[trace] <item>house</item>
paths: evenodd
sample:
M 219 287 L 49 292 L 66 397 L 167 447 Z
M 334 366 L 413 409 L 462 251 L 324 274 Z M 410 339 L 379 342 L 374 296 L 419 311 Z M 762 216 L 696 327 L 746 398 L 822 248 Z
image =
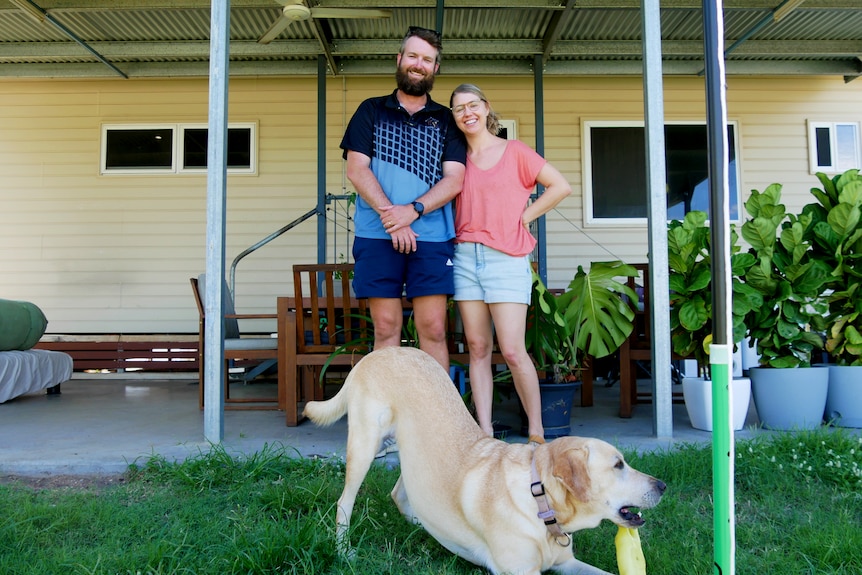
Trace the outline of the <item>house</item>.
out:
M 575 193 L 546 218 L 547 276 L 550 287 L 565 287 L 577 265 L 599 260 L 646 261 L 647 247 L 641 135 L 644 113 L 639 0 L 450 2 L 402 1 L 329 0 L 284 10 L 300 19 L 288 25 L 276 0 L 234 0 L 231 4 L 229 126 L 237 152 L 227 175 L 227 260 L 320 205 L 327 231 L 320 237 L 313 217 L 238 263 L 235 284 L 237 307 L 247 313 L 272 312 L 276 297 L 291 291 L 291 264 L 317 260 L 320 244 L 328 262 L 351 257 L 346 196 L 351 193 L 338 146 L 344 127 L 361 100 L 393 90 L 394 54 L 407 25 L 443 26 L 443 63 L 431 97 L 445 104 L 453 87 L 464 81 L 480 84 L 515 136 L 536 147 L 568 177 Z M 0 8 L 0 295 L 37 302 L 49 318 L 48 332 L 75 334 L 189 334 L 197 331 L 197 316 L 187 281 L 204 270 L 206 234 L 206 158 L 200 147 L 205 140 L 208 114 L 209 1 L 12 0 Z M 724 13 L 727 50 L 727 106 L 737 210 L 749 191 L 780 181 L 791 208 L 806 204 L 813 173 L 831 159 L 860 166 L 862 113 L 862 9 L 857 0 L 727 0 Z M 662 2 L 664 115 L 667 128 L 669 192 L 677 205 L 697 204 L 705 151 L 701 138 L 705 117 L 701 2 L 693 0 Z M 387 17 L 368 19 L 313 16 L 318 9 L 358 8 L 379 10 Z M 144 136 L 161 142 L 141 158 L 137 153 Z

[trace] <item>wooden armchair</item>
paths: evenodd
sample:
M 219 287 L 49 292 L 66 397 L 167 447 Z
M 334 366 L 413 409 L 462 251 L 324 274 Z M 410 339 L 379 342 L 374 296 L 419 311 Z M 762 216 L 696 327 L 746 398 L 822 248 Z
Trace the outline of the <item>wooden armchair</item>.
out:
M 365 299 L 358 299 L 350 295 L 350 280 L 353 264 L 299 264 L 293 266 L 295 297 L 277 297 L 279 378 L 279 391 L 283 393 L 286 426 L 295 426 L 301 421 L 300 404 L 313 399 L 322 399 L 323 389 L 318 382 L 322 367 L 325 363 L 336 366 L 353 366 L 368 350 L 374 337 Z M 330 357 L 339 348 L 345 353 Z
M 652 358 L 651 343 L 651 314 L 649 264 L 632 264 L 640 273 L 640 278 L 632 277 L 627 278 L 628 287 L 643 295 L 635 313 L 634 329 L 631 334 L 619 349 L 620 366 L 620 405 L 619 416 L 623 418 L 631 418 L 634 404 L 648 404 L 652 402 L 652 391 L 639 391 L 637 384 L 637 371 L 642 366 L 642 362 L 651 362 Z M 681 392 L 673 392 L 673 403 L 679 403 L 683 401 Z M 681 359 L 675 355 L 673 359 Z
M 225 281 L 223 288 L 224 298 L 225 324 L 224 359 L 226 363 L 224 387 L 225 409 L 243 410 L 282 409 L 282 401 L 279 394 L 260 397 L 230 397 L 230 384 L 227 365 L 232 361 L 236 362 L 251 361 L 254 366 L 243 378 L 243 382 L 248 383 L 258 375 L 276 363 L 278 343 L 273 337 L 241 337 L 238 319 L 275 319 L 275 314 L 236 314 L 232 296 Z M 199 405 L 202 410 L 204 403 L 204 384 L 203 377 L 205 344 L 204 340 L 205 310 L 203 303 L 206 277 L 204 273 L 197 278 L 189 278 L 199 313 Z

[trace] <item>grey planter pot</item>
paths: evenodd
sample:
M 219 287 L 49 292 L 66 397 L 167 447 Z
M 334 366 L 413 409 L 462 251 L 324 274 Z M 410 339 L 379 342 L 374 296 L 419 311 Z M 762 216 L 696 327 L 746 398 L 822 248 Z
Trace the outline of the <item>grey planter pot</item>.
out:
M 827 367 L 817 367 L 781 369 L 757 367 L 749 369 L 755 406 L 760 420 L 764 427 L 774 430 L 792 430 L 815 429 L 821 425 L 825 408 L 829 382 L 829 371 Z
M 844 427 L 862 428 L 862 366 L 829 366 L 829 384 L 825 412 L 825 420 L 837 426 Z

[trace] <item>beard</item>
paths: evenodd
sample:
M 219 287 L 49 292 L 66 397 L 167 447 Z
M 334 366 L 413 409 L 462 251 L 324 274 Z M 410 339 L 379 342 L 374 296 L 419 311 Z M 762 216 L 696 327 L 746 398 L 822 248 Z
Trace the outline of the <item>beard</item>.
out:
M 396 80 L 398 89 L 411 96 L 421 96 L 425 95 L 432 90 L 435 77 L 433 73 L 418 80 L 412 80 L 409 75 L 408 69 L 399 66 L 396 70 Z

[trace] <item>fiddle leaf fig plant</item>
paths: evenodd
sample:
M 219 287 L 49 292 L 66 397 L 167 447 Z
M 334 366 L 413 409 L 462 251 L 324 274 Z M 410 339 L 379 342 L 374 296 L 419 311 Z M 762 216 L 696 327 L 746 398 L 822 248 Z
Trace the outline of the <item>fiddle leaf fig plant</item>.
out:
M 819 202 L 805 206 L 803 213 L 809 214 L 813 221 L 814 239 L 812 249 L 815 257 L 823 261 L 830 269 L 827 285 L 830 291 L 827 296 L 829 309 L 827 318 L 825 349 L 838 365 L 862 365 L 862 280 L 862 176 L 856 168 L 830 178 L 826 174 L 816 173 L 823 188 L 812 188 L 811 193 Z
M 750 218 L 742 225 L 742 236 L 751 246 L 749 253 L 754 256 L 755 262 L 745 273 L 744 282 L 763 296 L 763 305 L 749 312 L 745 319 L 750 335 L 756 342 L 760 365 L 764 367 L 810 367 L 813 351 L 823 347 L 822 337 L 828 306 L 822 294 L 831 270 L 826 262 L 816 257 L 813 250 L 815 219 L 810 212 L 804 212 L 797 216 L 787 212 L 785 206 L 780 203 L 782 185 L 773 183 L 762 192 L 753 189 L 745 207 Z
M 674 353 L 682 357 L 695 357 L 700 374 L 709 375 L 709 347 L 713 337 L 713 312 L 712 308 L 710 230 L 706 223 L 707 215 L 704 211 L 691 211 L 686 214 L 683 220 L 673 220 L 668 223 L 668 256 L 669 270 L 671 342 Z M 731 315 L 733 344 L 743 341 L 747 333 L 745 316 L 763 304 L 761 293 L 739 280 L 755 262 L 755 257 L 749 253 L 741 253 L 736 232 L 732 227 L 730 236 L 731 246 L 732 304 Z

